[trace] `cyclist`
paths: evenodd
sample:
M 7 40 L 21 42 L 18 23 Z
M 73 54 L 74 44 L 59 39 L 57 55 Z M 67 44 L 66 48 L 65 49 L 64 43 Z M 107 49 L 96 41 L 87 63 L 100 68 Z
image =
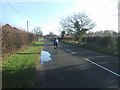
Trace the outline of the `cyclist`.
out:
M 59 42 L 57 38 L 54 38 L 54 49 L 58 49 L 58 44 Z

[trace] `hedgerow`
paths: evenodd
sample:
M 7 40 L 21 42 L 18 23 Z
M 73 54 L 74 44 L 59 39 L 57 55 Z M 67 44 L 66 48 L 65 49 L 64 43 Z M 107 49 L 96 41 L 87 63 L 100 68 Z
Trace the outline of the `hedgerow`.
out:
M 21 48 L 25 45 L 28 45 L 32 43 L 30 42 L 32 42 L 36 39 L 36 35 L 32 33 L 21 30 L 15 27 L 13 27 L 8 24 L 7 24 L 3 26 L 2 27 L 1 31 L 2 29 L 2 55 L 8 54 L 8 55 L 12 53 L 17 51 L 17 50 Z
M 84 37 L 83 36 L 82 41 L 87 43 L 96 45 L 101 47 L 110 48 L 116 48 L 118 45 L 117 41 L 118 37 L 106 36 L 102 37 L 100 36 L 96 36 L 94 37 Z M 118 41 L 119 41 L 119 40 L 118 39 Z

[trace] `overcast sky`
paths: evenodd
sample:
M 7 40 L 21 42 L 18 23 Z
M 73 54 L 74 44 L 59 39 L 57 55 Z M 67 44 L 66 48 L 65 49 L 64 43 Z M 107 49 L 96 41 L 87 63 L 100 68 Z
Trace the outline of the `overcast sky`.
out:
M 92 31 L 107 30 L 113 30 L 118 31 L 118 0 L 19 0 L 4 0 L 2 3 L 2 14 L 0 14 L 0 21 L 1 19 L 3 24 L 8 23 L 17 27 L 26 29 L 27 25 L 27 19 L 29 23 L 29 31 L 31 31 L 37 26 L 43 27 L 40 29 L 43 31 L 44 35 L 49 33 L 50 31 L 56 33 L 54 34 L 59 34 L 60 23 L 59 25 L 59 23 L 62 17 L 67 17 L 68 15 L 72 15 L 72 13 L 79 13 L 77 12 L 86 13 L 94 22 L 95 20 L 96 25 L 94 29 L 90 30 Z

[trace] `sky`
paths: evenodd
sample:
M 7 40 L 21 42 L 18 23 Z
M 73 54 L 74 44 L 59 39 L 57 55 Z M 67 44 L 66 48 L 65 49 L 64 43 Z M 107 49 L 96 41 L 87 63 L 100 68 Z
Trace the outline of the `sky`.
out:
M 13 26 L 15 26 L 19 28 L 27 29 L 27 20 L 28 22 L 29 32 L 31 32 L 35 29 L 34 28 L 38 26 L 42 28 L 41 29 L 44 35 L 49 34 L 47 33 L 52 32 L 55 34 L 59 34 L 60 32 L 61 26 L 60 24 L 61 18 L 65 18 L 68 16 L 73 14 L 74 13 L 78 13 L 78 12 L 82 13 L 86 13 L 96 24 L 96 26 L 91 30 L 90 31 L 110 30 L 118 31 L 118 0 L 3 0 L 0 5 L 2 12 L 1 14 L 0 12 L 0 19 L 3 24 L 5 24 L 7 23 Z

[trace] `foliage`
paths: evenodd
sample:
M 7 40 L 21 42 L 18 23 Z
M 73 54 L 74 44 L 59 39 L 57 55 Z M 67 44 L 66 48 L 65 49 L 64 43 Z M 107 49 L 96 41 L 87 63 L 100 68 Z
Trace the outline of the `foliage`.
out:
M 92 37 L 82 37 L 82 42 L 77 42 L 72 40 L 74 39 L 69 40 L 71 39 L 68 40 L 64 39 L 64 41 L 61 41 L 64 43 L 76 46 L 78 46 L 92 50 L 98 51 L 99 52 L 108 54 L 118 56 L 120 56 L 120 44 L 119 40 L 120 42 L 120 37 L 105 36 L 104 37 L 100 36 L 96 36 Z
M 21 30 L 20 30 L 15 27 L 13 27 L 8 24 L 7 24 L 3 26 L 2 29 L 2 51 L 3 55 L 6 54 L 10 54 L 17 51 L 19 49 L 25 45 L 28 45 L 35 40 L 36 37 L 35 34 Z
M 95 37 L 84 37 L 82 38 L 83 42 L 94 44 L 98 46 L 99 46 L 107 48 L 116 48 L 113 46 L 116 46 L 117 42 L 117 37 L 106 36 L 104 37 L 97 36 Z
M 86 36 L 118 36 L 119 33 L 116 32 L 112 30 L 103 30 L 105 31 L 102 30 L 100 31 L 92 32 L 92 31 L 87 33 Z
M 117 40 L 117 43 L 118 51 L 120 51 L 120 35 Z
M 53 36 L 54 35 L 55 35 L 53 31 L 52 33 L 50 30 L 49 35 Z
M 73 14 L 72 16 L 68 16 L 66 19 L 62 19 L 61 24 L 64 29 L 65 31 L 66 29 L 66 33 L 67 32 L 71 31 L 74 32 L 75 39 L 78 40 L 83 36 L 85 32 L 91 29 L 95 26 L 95 22 L 94 22 L 89 18 L 88 17 L 86 14 L 82 13 L 77 13 L 79 14 Z
M 65 35 L 65 31 L 61 31 L 61 38 L 63 39 Z
M 36 27 L 34 30 L 35 34 L 36 32 L 37 42 L 39 40 L 40 36 L 43 36 L 43 32 L 41 31 L 41 27 Z

